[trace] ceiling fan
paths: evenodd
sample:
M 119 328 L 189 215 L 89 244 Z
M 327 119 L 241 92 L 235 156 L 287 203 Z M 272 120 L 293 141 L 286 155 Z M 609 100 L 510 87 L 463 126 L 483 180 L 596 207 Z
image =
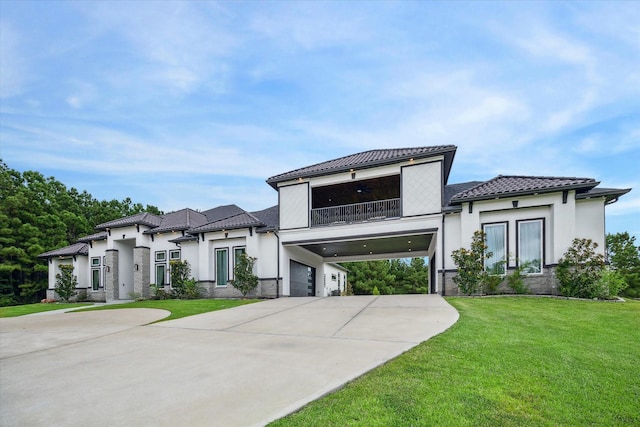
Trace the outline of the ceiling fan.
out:
M 372 191 L 372 189 L 366 185 L 365 184 L 361 184 L 356 187 L 356 192 L 360 194 L 367 193 L 371 193 Z

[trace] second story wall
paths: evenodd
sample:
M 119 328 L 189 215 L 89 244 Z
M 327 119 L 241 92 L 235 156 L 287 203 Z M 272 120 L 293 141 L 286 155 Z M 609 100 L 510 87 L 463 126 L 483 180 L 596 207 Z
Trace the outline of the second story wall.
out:
M 402 168 L 402 217 L 440 213 L 442 209 L 442 188 L 443 184 L 442 171 L 442 161 L 431 162 L 406 166 Z
M 279 201 L 280 229 L 293 229 L 309 227 L 309 212 L 310 206 L 309 185 L 306 181 L 302 183 L 284 186 L 279 188 Z

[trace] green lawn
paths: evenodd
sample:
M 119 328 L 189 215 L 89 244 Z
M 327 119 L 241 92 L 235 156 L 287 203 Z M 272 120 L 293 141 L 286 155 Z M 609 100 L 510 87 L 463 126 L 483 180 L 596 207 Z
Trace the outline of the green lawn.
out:
M 202 313 L 231 308 L 260 301 L 253 299 L 207 299 L 181 300 L 172 299 L 168 300 L 148 300 L 119 304 L 115 304 L 93 307 L 75 311 L 82 311 L 105 310 L 135 308 L 153 308 L 166 310 L 171 312 L 171 315 L 158 321 L 158 322 L 176 319 Z
M 13 317 L 42 312 L 90 305 L 86 303 L 38 303 L 36 304 L 32 304 L 13 306 L 0 307 L 0 317 Z
M 511 298 L 447 298 L 460 313 L 460 319 L 451 329 L 354 381 L 342 389 L 310 404 L 298 412 L 275 422 L 273 426 L 529 426 L 640 426 L 640 301 L 618 303 L 540 298 L 515 297 Z

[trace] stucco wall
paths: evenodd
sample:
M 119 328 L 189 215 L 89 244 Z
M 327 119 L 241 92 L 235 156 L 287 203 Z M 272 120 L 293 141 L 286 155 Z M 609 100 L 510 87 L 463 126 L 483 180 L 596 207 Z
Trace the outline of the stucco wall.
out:
M 406 166 L 402 170 L 402 212 L 403 216 L 411 216 L 438 213 L 440 213 L 442 208 L 442 181 L 441 162 L 426 163 Z
M 279 188 L 279 197 L 280 229 L 291 229 L 309 227 L 309 209 L 310 205 L 309 200 L 309 185 L 305 181 L 304 183 L 282 187 Z

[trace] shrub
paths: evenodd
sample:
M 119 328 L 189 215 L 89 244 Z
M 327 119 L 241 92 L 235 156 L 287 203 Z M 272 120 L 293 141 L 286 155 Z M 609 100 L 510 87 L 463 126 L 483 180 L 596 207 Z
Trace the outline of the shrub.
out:
M 516 294 L 526 294 L 530 293 L 529 287 L 524 282 L 523 272 L 530 270 L 527 262 L 523 264 L 519 264 L 513 271 L 512 274 L 508 275 L 506 279 L 508 287 L 512 289 Z
M 609 299 L 615 297 L 628 286 L 623 276 L 617 271 L 609 269 L 605 269 L 597 283 L 596 289 L 599 294 L 593 296 L 595 297 L 605 299 Z
M 379 296 L 380 294 L 380 292 L 377 286 L 374 286 L 372 293 L 372 295 L 376 295 Z
M 19 304 L 14 295 L 10 294 L 0 294 L 0 307 L 11 306 Z
M 559 283 L 559 290 L 561 294 L 568 297 L 589 298 L 598 298 L 603 293 L 599 283 L 605 265 L 604 256 L 595 252 L 599 244 L 589 239 L 578 239 L 576 238 L 560 260 L 556 269 L 556 277 Z
M 165 291 L 164 287 L 159 287 L 155 284 L 151 284 L 150 286 L 151 296 L 150 298 L 154 300 L 165 300 L 170 299 L 172 298 L 172 294 L 168 292 Z
M 196 299 L 200 298 L 203 291 L 203 289 L 197 280 L 193 278 L 185 281 L 184 284 L 184 292 L 183 297 L 186 299 Z
M 72 297 L 76 295 L 77 277 L 73 273 L 74 269 L 73 265 L 67 264 L 59 265 L 60 273 L 56 274 L 55 292 L 66 302 L 70 302 L 69 301 Z
M 78 291 L 76 301 L 79 302 L 85 302 L 89 301 L 89 297 L 86 289 L 82 289 Z

